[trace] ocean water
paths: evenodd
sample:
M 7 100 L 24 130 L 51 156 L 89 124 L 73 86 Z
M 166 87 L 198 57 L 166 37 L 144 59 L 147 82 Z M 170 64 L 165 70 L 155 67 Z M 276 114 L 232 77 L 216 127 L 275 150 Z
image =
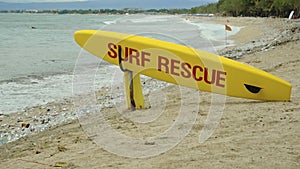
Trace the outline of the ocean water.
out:
M 0 14 L 0 87 L 0 113 L 9 113 L 18 111 L 28 107 L 49 102 L 78 94 L 88 92 L 85 90 L 79 91 L 74 91 L 74 78 L 79 70 L 81 73 L 86 71 L 86 75 L 94 77 L 95 86 L 91 87 L 98 89 L 111 85 L 111 77 L 121 73 L 118 68 L 106 63 L 82 50 L 74 41 L 73 35 L 76 30 L 89 29 L 97 29 L 135 34 L 173 42 L 212 52 L 217 48 L 225 47 L 225 36 L 224 25 L 202 23 L 198 21 L 192 21 L 188 20 L 183 17 L 164 15 L 66 15 L 44 14 Z M 89 69 L 93 69 L 97 67 L 96 74 L 89 74 Z M 239 28 L 234 28 L 229 35 L 237 32 Z M 86 85 L 82 79 L 82 84 L 75 85 Z

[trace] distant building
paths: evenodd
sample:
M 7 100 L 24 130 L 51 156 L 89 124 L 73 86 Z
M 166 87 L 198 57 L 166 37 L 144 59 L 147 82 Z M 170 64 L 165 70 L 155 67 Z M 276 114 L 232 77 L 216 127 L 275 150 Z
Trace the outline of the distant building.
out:
M 39 11 L 35 9 L 31 9 L 29 10 L 25 10 L 26 13 L 38 13 Z
M 132 11 L 143 11 L 143 9 L 141 8 L 124 8 L 123 10 L 127 12 Z

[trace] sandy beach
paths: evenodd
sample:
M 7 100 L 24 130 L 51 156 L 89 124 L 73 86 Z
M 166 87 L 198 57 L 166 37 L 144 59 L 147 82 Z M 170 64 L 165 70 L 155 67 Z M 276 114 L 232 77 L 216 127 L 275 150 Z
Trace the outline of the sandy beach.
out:
M 1 131 L 13 128 L 23 130 L 38 130 L 30 128 L 31 122 L 40 123 L 44 126 L 51 122 L 42 116 L 56 117 L 67 112 L 73 112 L 75 118 L 67 118 L 62 121 L 55 121 L 58 125 L 32 135 L 26 136 L 16 141 L 4 144 L 0 148 L 0 165 L 5 169 L 26 168 L 51 168 L 55 167 L 68 168 L 183 168 L 295 168 L 300 168 L 300 88 L 299 84 L 300 74 L 300 21 L 283 19 L 267 18 L 247 18 L 201 17 L 189 19 L 200 19 L 204 21 L 242 27 L 236 35 L 229 37 L 236 44 L 220 51 L 220 54 L 269 72 L 293 84 L 291 102 L 267 102 L 228 97 L 226 99 L 220 122 L 210 138 L 203 143 L 199 143 L 199 137 L 211 107 L 212 94 L 194 90 L 187 90 L 183 95 L 177 86 L 171 85 L 152 94 L 154 104 L 159 104 L 159 97 L 164 96 L 165 111 L 152 118 L 156 121 L 140 123 L 135 123 L 129 120 L 137 116 L 143 122 L 142 115 L 148 115 L 159 110 L 159 107 L 152 107 L 142 111 L 130 112 L 121 107 L 110 106 L 101 110 L 101 117 L 96 113 L 79 117 L 77 111 L 80 106 L 84 107 L 96 96 L 98 104 L 111 101 L 107 89 L 97 92 L 94 96 L 93 94 L 51 103 L 41 106 L 30 107 L 23 111 L 9 115 L 0 114 Z M 184 112 L 192 112 L 197 115 L 191 129 L 181 141 L 169 150 L 150 157 L 138 158 L 125 157 L 118 154 L 105 151 L 110 147 L 100 146 L 96 138 L 111 137 L 107 135 L 98 136 L 94 129 L 104 118 L 114 130 L 134 138 L 143 138 L 156 136 L 171 127 L 181 110 L 181 106 L 184 106 Z M 144 147 L 155 148 L 160 143 L 150 140 L 144 140 Z M 132 144 L 128 147 L 128 156 L 135 156 L 129 153 L 137 149 L 136 145 Z M 119 142 L 113 142 L 108 145 L 118 147 Z M 182 104 L 183 96 L 191 96 Z M 194 98 L 195 92 L 199 95 L 200 99 Z M 198 105 L 199 109 L 194 111 Z

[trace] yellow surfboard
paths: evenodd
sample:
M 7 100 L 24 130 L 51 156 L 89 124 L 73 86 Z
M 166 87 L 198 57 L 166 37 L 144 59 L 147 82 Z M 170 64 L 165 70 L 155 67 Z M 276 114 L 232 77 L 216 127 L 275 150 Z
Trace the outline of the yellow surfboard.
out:
M 106 61 L 121 67 L 122 69 L 131 71 L 137 74 L 141 74 L 167 82 L 188 87 L 197 89 L 203 91 L 211 92 L 236 97 L 260 100 L 283 101 L 289 101 L 290 99 L 292 85 L 289 83 L 273 75 L 245 64 L 223 57 L 210 53 L 195 49 L 185 46 L 163 41 L 139 36 L 112 32 L 89 30 L 76 31 L 74 35 L 76 42 L 83 48 L 94 55 Z

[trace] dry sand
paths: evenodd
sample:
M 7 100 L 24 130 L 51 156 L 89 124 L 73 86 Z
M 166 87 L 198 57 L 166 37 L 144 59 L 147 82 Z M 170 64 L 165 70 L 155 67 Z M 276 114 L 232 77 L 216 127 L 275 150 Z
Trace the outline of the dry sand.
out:
M 293 84 L 292 98 L 290 102 L 266 102 L 227 97 L 224 111 L 219 126 L 210 138 L 202 144 L 199 143 L 199 135 L 211 106 L 211 93 L 199 92 L 201 100 L 190 98 L 185 104 L 185 112 L 192 112 L 195 106 L 199 105 L 201 109 L 197 112 L 197 119 L 188 135 L 176 146 L 160 155 L 149 158 L 131 158 L 119 156 L 106 151 L 97 144 L 94 139 L 97 135 L 89 137 L 84 128 L 93 128 L 96 124 L 92 123 L 98 118 L 91 119 L 84 125 L 77 120 L 51 128 L 38 134 L 24 137 L 14 142 L 2 145 L 0 149 L 0 168 L 51 168 L 55 166 L 65 168 L 296 168 L 300 168 L 300 88 L 299 84 L 300 74 L 300 41 L 285 42 L 266 50 L 259 50 L 242 56 L 238 60 L 269 72 L 286 80 Z M 101 110 L 105 118 L 114 129 L 131 136 L 138 137 L 147 137 L 156 135 L 170 127 L 178 114 L 181 104 L 181 96 L 176 86 L 171 86 L 162 90 L 166 98 L 166 111 L 154 122 L 143 124 L 133 123 L 119 114 L 115 107 L 111 107 Z M 210 22 L 227 23 L 228 19 L 230 25 L 243 26 L 243 28 L 238 34 L 231 37 L 236 43 L 237 47 L 269 36 L 273 33 L 281 32 L 292 22 L 282 19 L 260 18 L 201 18 Z M 150 141 L 145 141 L 145 145 L 151 147 L 158 143 Z M 194 90 L 189 90 L 186 96 L 193 96 L 193 93 L 199 93 Z M 134 145 L 128 147 L 128 151 L 136 149 Z M 131 112 L 122 112 L 130 116 Z M 108 137 L 107 134 L 101 137 Z

